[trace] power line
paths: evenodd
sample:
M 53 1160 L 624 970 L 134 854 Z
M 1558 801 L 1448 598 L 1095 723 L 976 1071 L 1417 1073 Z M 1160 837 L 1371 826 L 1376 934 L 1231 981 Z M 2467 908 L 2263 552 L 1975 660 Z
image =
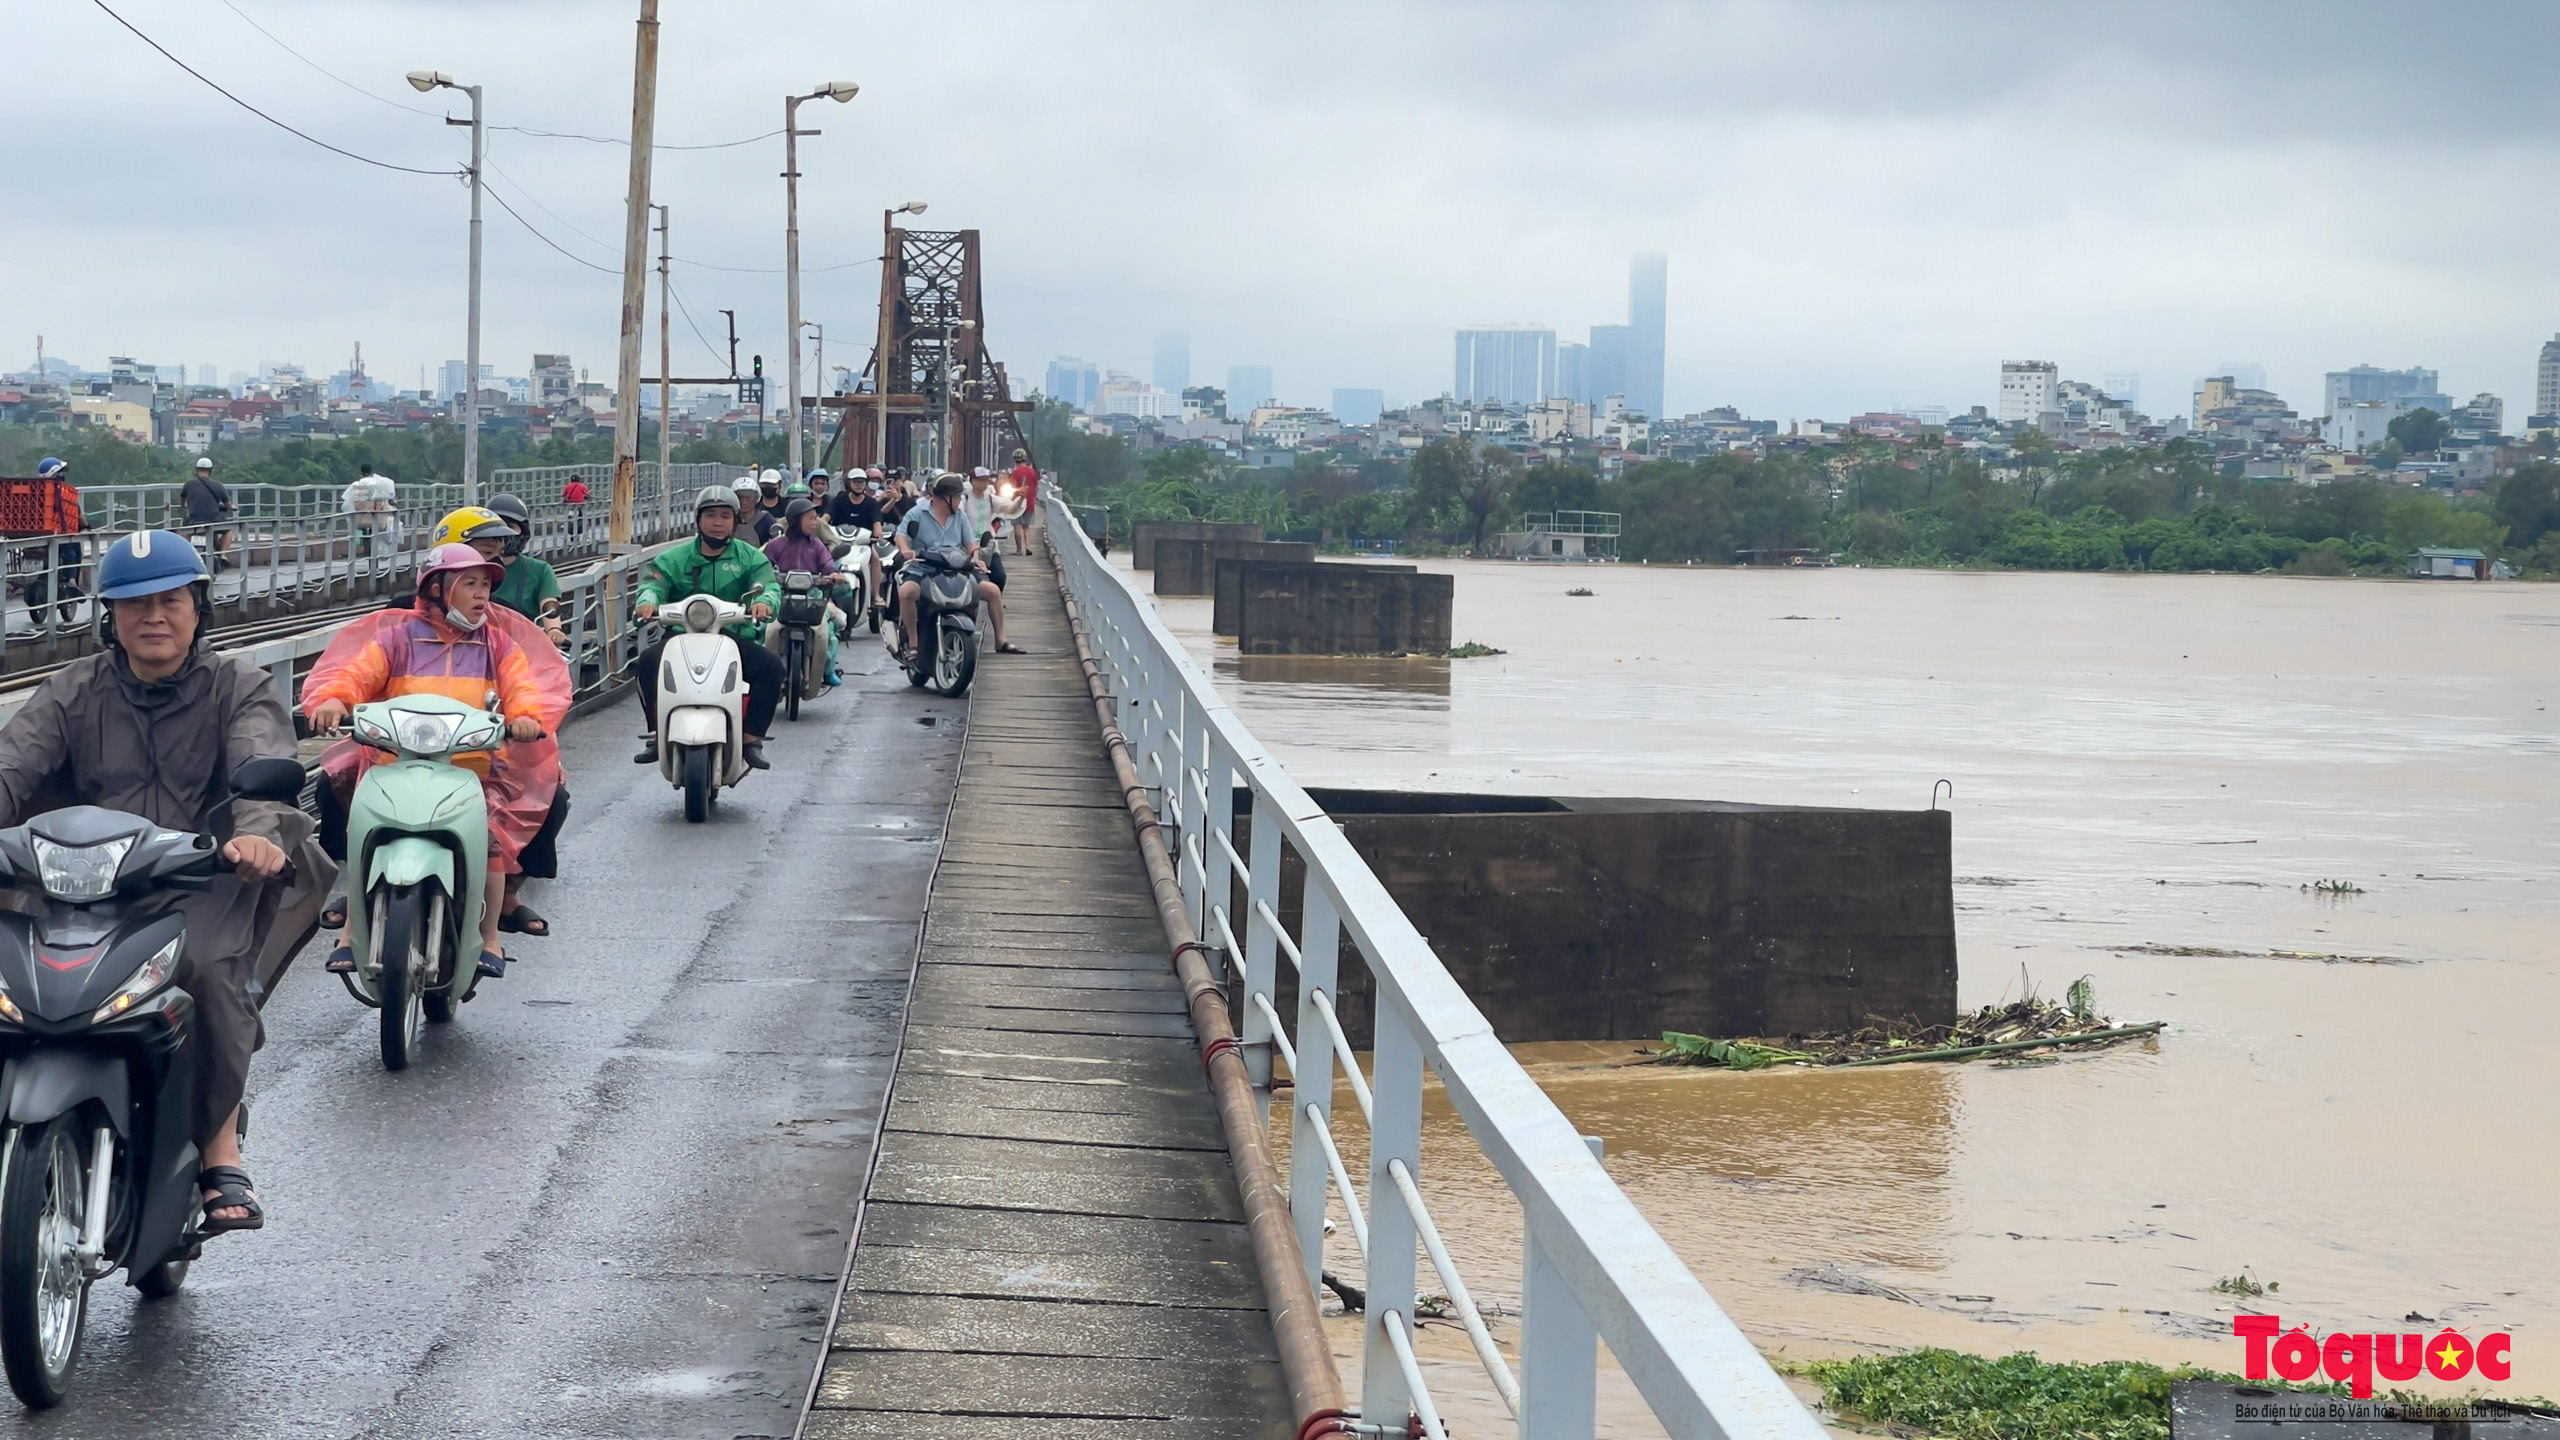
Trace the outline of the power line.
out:
M 765 274 L 769 275 L 785 273 L 780 267 L 734 267 L 695 261 L 682 257 L 672 257 L 673 263 L 689 265 L 705 269 L 730 273 Z M 801 267 L 802 275 L 816 274 L 879 263 L 878 256 L 865 259 L 822 267 Z
M 554 138 L 576 140 L 592 143 L 628 146 L 629 140 L 625 137 L 608 136 L 556 131 L 520 126 L 490 126 L 486 128 L 506 130 L 537 138 Z M 653 143 L 653 151 L 703 151 L 733 148 L 780 136 L 783 132 L 778 129 L 737 140 L 697 145 Z
M 342 77 L 313 61 L 269 31 L 230 0 L 222 0 L 223 4 L 248 25 L 306 66 L 359 95 L 398 110 L 431 118 L 442 118 L 440 112 L 402 103 L 377 94 Z
M 432 118 L 451 118 L 436 111 L 424 109 L 381 96 L 334 73 L 301 53 L 262 26 L 230 0 L 221 0 L 225 6 L 254 29 L 308 67 L 359 95 L 395 109 Z M 539 138 L 575 139 L 596 143 L 629 145 L 627 138 L 589 135 L 510 125 L 484 125 L 484 129 L 509 131 Z M 652 149 L 684 151 L 713 150 L 731 148 L 778 136 L 782 131 L 774 130 L 740 140 L 699 145 L 656 144 Z
M 507 180 L 518 192 L 521 198 L 588 242 L 596 244 L 607 251 L 618 254 L 621 248 L 617 243 L 604 240 L 585 231 L 543 203 L 524 185 L 489 159 L 484 150 L 483 162 L 491 171 Z
M 601 273 L 620 275 L 621 269 L 597 264 L 577 255 L 558 244 L 534 226 L 512 207 L 495 187 L 488 187 L 488 193 L 507 213 L 536 238 L 571 261 Z
M 309 143 L 342 156 L 384 169 L 405 173 L 439 176 L 458 173 L 449 169 L 426 169 L 395 164 L 379 160 L 330 144 L 268 114 L 223 87 L 181 60 L 106 4 L 104 0 L 92 0 L 93 4 L 138 38 L 209 88 L 261 119 Z
M 689 327 L 717 362 L 723 365 L 731 363 L 707 337 L 695 321 L 669 277 L 667 283 L 668 292 L 687 321 Z

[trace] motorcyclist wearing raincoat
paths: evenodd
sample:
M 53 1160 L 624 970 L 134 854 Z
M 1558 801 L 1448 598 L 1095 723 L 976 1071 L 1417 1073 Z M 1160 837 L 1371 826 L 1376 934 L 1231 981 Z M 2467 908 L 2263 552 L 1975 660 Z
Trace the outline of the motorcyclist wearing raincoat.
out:
M 304 682 L 303 706 L 315 729 L 333 729 L 344 723 L 356 705 L 412 694 L 437 694 L 477 707 L 497 695 L 496 709 L 507 718 L 508 742 L 499 753 L 457 757 L 456 763 L 480 775 L 488 809 L 490 876 L 480 925 L 483 974 L 503 975 L 505 955 L 499 941 L 501 915 L 515 902 L 523 849 L 541 828 L 562 776 L 555 734 L 570 706 L 573 681 L 557 648 L 528 620 L 491 602 L 502 568 L 462 542 L 432 551 L 419 571 L 414 607 L 375 613 L 350 622 L 325 650 Z M 323 770 L 342 806 L 366 768 L 391 757 L 349 739 L 324 754 Z M 353 953 L 341 945 L 328 962 L 332 971 L 353 968 Z
M 778 704 L 784 678 L 781 660 L 762 644 L 762 628 L 780 602 L 782 592 L 772 564 L 758 548 L 736 537 L 741 521 L 739 496 L 731 489 L 714 484 L 697 492 L 695 539 L 671 546 L 654 557 L 635 590 L 634 613 L 645 622 L 661 607 L 699 593 L 746 607 L 749 617 L 724 628 L 738 645 L 747 688 L 743 720 L 742 755 L 749 767 L 769 769 L 761 748 Z M 663 637 L 640 652 L 633 668 L 647 729 L 634 763 L 655 764 L 658 760 L 656 675 L 665 644 Z
M 229 777 L 246 760 L 295 755 L 292 720 L 263 668 L 202 648 L 211 577 L 190 541 L 168 530 L 120 536 L 99 558 L 94 580 L 107 613 L 99 627 L 100 653 L 71 661 L 40 684 L 0 730 L 0 827 L 66 804 L 85 803 L 133 813 L 166 827 L 215 833 L 234 872 L 174 902 L 187 919 L 187 948 L 178 983 L 195 1001 L 199 1037 L 192 1137 L 200 1152 L 205 1233 L 261 1228 L 264 1210 L 241 1162 L 237 1123 L 252 1055 L 263 1042 L 259 959 L 277 917 L 325 895 L 336 871 L 311 840 L 311 821 L 294 805 L 231 797 Z

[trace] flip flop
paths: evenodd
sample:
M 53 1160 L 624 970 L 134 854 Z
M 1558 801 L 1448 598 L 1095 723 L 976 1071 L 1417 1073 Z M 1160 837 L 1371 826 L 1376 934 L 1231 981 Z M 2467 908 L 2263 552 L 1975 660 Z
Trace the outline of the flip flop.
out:
M 996 647 L 997 653 L 1012 655 L 1025 655 L 1030 653 L 1024 648 L 1009 642 Z
M 547 920 L 530 906 L 520 900 L 514 908 L 501 914 L 499 926 L 502 932 L 527 934 L 537 937 L 546 937 L 551 933 Z
M 351 947 L 343 944 L 332 949 L 323 967 L 326 973 L 345 974 L 353 974 L 357 967 Z
M 509 957 L 499 952 L 483 950 L 480 954 L 477 964 L 477 972 L 481 978 L 495 979 L 504 977 Z

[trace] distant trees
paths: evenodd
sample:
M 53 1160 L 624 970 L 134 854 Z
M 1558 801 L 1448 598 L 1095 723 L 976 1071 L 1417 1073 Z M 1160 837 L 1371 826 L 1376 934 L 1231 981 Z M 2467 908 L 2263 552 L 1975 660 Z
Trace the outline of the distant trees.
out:
M 2447 418 L 2428 408 L 2419 407 L 2394 418 L 2387 426 L 2386 433 L 2389 440 L 2397 442 L 2403 455 L 2432 453 L 2441 447 L 2451 428 Z

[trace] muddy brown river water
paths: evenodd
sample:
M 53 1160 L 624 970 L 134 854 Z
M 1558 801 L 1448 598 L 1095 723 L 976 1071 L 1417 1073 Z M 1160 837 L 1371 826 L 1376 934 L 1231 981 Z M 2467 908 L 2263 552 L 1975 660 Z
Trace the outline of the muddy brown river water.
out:
M 1307 784 L 1924 808 L 1938 779 L 1952 782 L 1962 997 L 1968 1007 L 2089 977 L 2105 1014 L 2169 1023 L 2159 1040 L 2033 1066 L 1968 1065 L 1731 1074 L 1622 1068 L 1625 1046 L 1522 1046 L 1517 1052 L 1581 1129 L 1606 1138 L 1609 1169 L 1746 1332 L 1768 1353 L 1809 1357 L 1915 1345 L 2240 1367 L 2218 1278 L 2246 1272 L 2271 1289 L 2250 1307 L 2327 1330 L 2511 1330 L 2514 1391 L 2560 1394 L 2560 586 L 1880 571 L 1736 571 L 1454 563 L 1456 636 L 1510 652 L 1472 661 L 1243 660 L 1210 634 L 1206 600 L 1157 603 L 1256 734 Z M 1479 1295 L 1517 1302 L 1518 1216 L 1444 1104 L 1434 1103 L 1423 1180 Z M 1473 1372 L 1461 1337 L 1438 1338 L 1434 1365 L 1457 1387 Z M 2304 889 L 2326 879 L 2362 888 L 2337 898 Z M 1359 1270 L 1339 1232 L 1332 1268 Z

